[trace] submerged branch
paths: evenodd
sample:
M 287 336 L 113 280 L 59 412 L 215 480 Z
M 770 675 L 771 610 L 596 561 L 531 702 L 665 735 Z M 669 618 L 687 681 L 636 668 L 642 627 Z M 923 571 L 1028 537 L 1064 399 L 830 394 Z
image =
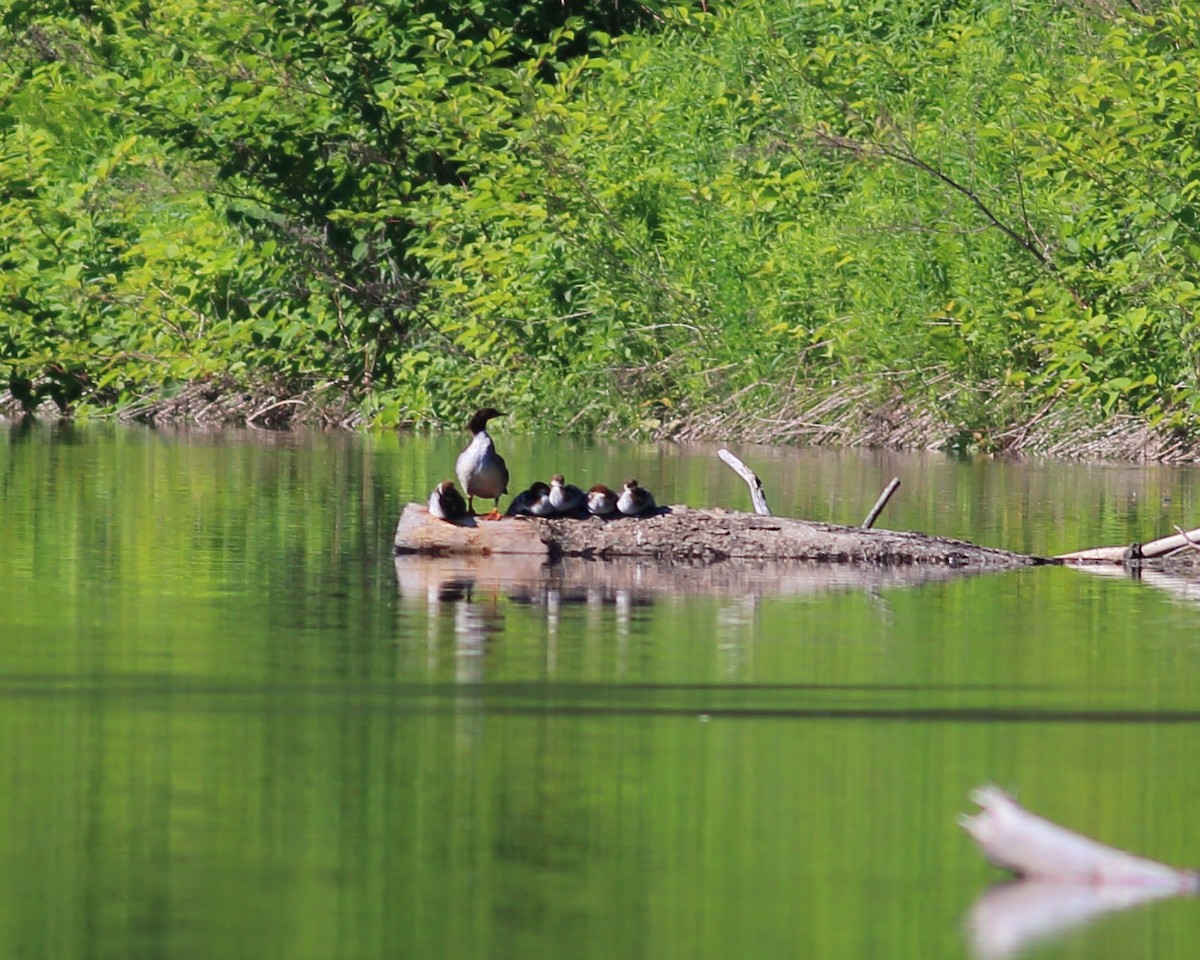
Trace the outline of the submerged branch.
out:
M 1000 789 L 989 785 L 973 792 L 972 799 L 981 809 L 977 814 L 960 816 L 959 822 L 980 847 L 987 859 L 995 865 L 1024 877 L 1153 888 L 1183 894 L 1200 893 L 1200 873 L 1178 869 L 1113 848 L 1028 812 Z

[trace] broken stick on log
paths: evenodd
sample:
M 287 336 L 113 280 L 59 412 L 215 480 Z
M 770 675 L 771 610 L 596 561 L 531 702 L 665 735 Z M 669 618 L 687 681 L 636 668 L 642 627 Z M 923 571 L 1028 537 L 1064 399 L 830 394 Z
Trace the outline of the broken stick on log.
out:
M 718 451 L 718 456 L 737 473 L 747 484 L 749 488 L 752 502 L 756 513 L 763 516 L 773 516 L 767 502 L 761 481 L 755 473 L 746 464 L 727 449 L 721 447 Z
M 861 526 L 864 529 L 869 529 L 873 527 L 874 523 L 896 490 L 901 484 L 899 477 L 893 477 L 881 494 L 863 522 Z

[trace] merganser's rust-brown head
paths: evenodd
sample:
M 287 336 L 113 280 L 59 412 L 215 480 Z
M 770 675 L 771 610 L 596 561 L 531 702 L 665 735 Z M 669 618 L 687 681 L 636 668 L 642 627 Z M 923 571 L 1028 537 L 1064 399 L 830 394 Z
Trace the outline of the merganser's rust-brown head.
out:
M 489 420 L 493 418 L 507 415 L 502 412 L 490 407 L 478 409 L 467 425 L 467 430 L 473 434 L 477 434 L 486 429 L 486 425 Z
M 589 493 L 599 494 L 611 497 L 615 497 L 615 492 L 604 484 L 598 483 L 589 489 Z
M 561 485 L 565 484 L 565 479 L 564 475 L 560 474 L 556 474 L 551 477 L 551 485 Z

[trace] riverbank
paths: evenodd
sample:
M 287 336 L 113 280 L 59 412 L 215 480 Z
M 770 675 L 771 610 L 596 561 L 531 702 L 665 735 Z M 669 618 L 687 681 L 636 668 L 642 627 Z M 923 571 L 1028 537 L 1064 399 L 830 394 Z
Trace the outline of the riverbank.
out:
M 1151 13 L 1112 5 L 901 2 L 888 10 L 760 0 L 736 4 L 685 3 L 653 16 L 594 7 L 582 22 L 551 4 L 542 21 L 513 4 L 514 32 L 493 29 L 451 4 L 305 15 L 245 4 L 117 9 L 105 24 L 54 7 L 0 30 L 13 69 L 0 82 L 0 223 L 0 384 L 12 391 L 7 408 L 146 421 L 390 429 L 457 427 L 480 399 L 512 412 L 511 429 L 580 435 L 897 447 L 1177 462 L 1200 457 L 1198 222 L 1197 0 L 1174 0 Z
M 585 434 L 596 439 L 641 439 L 668 442 L 710 441 L 838 448 L 953 451 L 970 454 L 1032 456 L 1069 460 L 1186 463 L 1200 461 L 1200 442 L 1178 432 L 1150 426 L 1144 419 L 1126 413 L 1102 417 L 1067 400 L 1032 410 L 1017 397 L 992 397 L 990 419 L 965 425 L 950 414 L 966 392 L 980 405 L 977 389 L 947 385 L 935 405 L 908 398 L 877 383 L 862 381 L 853 384 L 766 386 L 703 410 L 679 410 L 635 424 L 614 418 L 597 420 L 594 429 L 549 431 Z M 350 430 L 370 429 L 370 417 L 348 392 L 331 387 L 294 392 L 282 389 L 207 382 L 189 385 L 168 397 L 150 397 L 116 410 L 86 409 L 80 419 L 161 425 L 244 426 L 272 429 L 299 427 Z M 0 392 L 0 419 L 14 422 L 26 415 L 10 391 Z M 509 419 L 512 427 L 533 432 L 545 430 L 544 421 L 516 414 Z M 66 419 L 56 404 L 47 397 L 33 415 L 42 420 Z M 404 429 L 455 429 L 455 424 L 410 420 Z
M 930 449 L 1001 455 L 1023 455 L 1062 459 L 1182 463 L 1200 460 L 1200 442 L 1178 430 L 1152 426 L 1145 418 L 1129 414 L 1101 415 L 1068 399 L 1037 407 L 1024 398 L 998 390 L 981 401 L 978 387 L 947 385 L 935 403 L 924 403 L 866 381 L 850 384 L 768 391 L 759 405 L 731 411 L 696 412 L 664 423 L 655 436 L 678 441 L 723 440 L 757 443 L 908 450 Z M 965 403 L 988 412 L 986 418 L 965 421 L 952 416 Z

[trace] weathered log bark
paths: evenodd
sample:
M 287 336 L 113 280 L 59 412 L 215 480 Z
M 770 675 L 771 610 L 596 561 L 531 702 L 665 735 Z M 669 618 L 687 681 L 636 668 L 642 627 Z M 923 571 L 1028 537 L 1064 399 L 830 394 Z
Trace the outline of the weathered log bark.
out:
M 518 517 L 486 522 L 471 517 L 452 523 L 432 518 L 423 504 L 407 505 L 394 535 L 397 554 L 454 555 L 533 555 L 549 561 L 564 557 L 608 559 L 622 557 L 675 561 L 716 561 L 735 559 L 816 561 L 823 563 L 884 565 L 936 565 L 960 570 L 1011 569 L 1054 561 L 919 533 L 872 530 L 716 509 L 694 509 L 683 506 L 664 508 L 651 516 L 610 520 Z

